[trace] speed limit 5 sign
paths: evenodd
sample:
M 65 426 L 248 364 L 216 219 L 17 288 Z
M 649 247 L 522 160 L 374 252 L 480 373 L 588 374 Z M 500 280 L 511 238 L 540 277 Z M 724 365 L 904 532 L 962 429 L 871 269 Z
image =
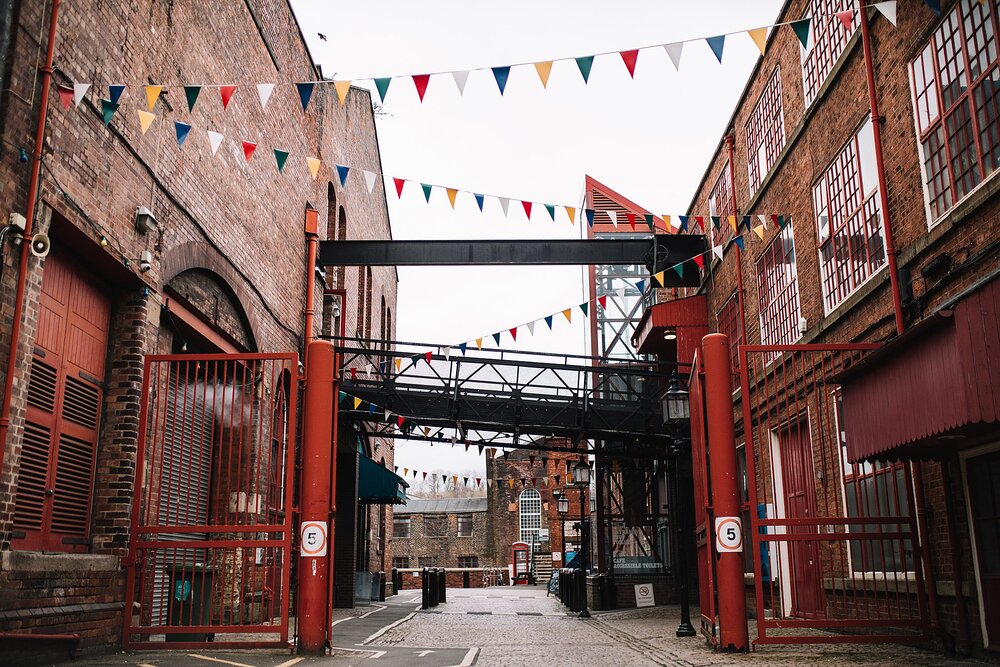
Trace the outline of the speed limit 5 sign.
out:
M 716 548 L 719 553 L 743 552 L 743 548 L 742 527 L 740 517 L 726 516 L 728 517 L 715 517 L 715 524 Z

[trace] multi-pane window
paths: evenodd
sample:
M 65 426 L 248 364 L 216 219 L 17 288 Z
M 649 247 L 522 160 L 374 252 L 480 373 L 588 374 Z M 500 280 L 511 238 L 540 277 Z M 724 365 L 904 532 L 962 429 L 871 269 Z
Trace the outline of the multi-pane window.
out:
M 738 296 L 735 291 L 717 312 L 717 331 L 727 336 L 729 340 L 730 353 L 733 376 L 733 390 L 740 384 L 739 375 L 739 367 L 740 361 L 738 347 L 740 340 L 740 318 Z
M 747 149 L 749 184 L 751 194 L 757 191 L 762 181 L 772 167 L 785 144 L 785 137 L 782 106 L 780 68 L 776 67 L 765 87 L 745 126 L 745 133 Z
M 541 497 L 538 491 L 534 489 L 527 489 L 521 493 L 519 498 L 520 540 L 535 545 L 538 541 L 538 533 L 541 527 Z
M 809 48 L 802 51 L 801 56 L 805 105 L 806 109 L 811 105 L 841 56 L 858 24 L 857 11 L 853 11 L 854 3 L 849 0 L 810 0 L 806 16 L 812 17 L 810 27 Z M 835 13 L 852 9 L 853 15 L 849 31 Z
M 410 529 L 411 525 L 411 521 L 409 517 L 393 517 L 393 534 L 394 538 L 409 538 L 411 535 Z
M 392 568 L 397 569 L 408 569 L 410 566 L 410 560 L 408 556 L 396 556 L 392 558 Z
M 473 514 L 459 514 L 457 517 L 457 535 L 460 537 L 468 537 L 473 535 Z
M 992 3 L 962 0 L 946 16 L 921 53 L 911 64 L 911 81 L 917 132 L 923 166 L 923 173 L 930 218 L 935 222 L 1000 166 L 1000 69 L 998 65 L 997 20 Z
M 479 568 L 479 561 L 478 556 L 458 556 L 458 568 Z
M 756 263 L 760 319 L 760 336 L 762 345 L 788 345 L 797 340 L 800 309 L 797 285 L 797 277 L 792 225 L 788 224 L 777 234 Z
M 847 435 L 842 416 L 842 397 L 838 394 L 836 401 L 836 414 L 838 424 L 846 516 L 870 518 L 910 517 L 910 509 L 904 465 L 898 462 L 870 462 L 848 463 Z M 856 573 L 913 571 L 914 567 L 912 540 L 851 540 L 851 570 Z M 896 532 L 904 528 L 898 524 L 866 524 L 850 526 L 851 531 Z
M 724 166 L 720 175 L 709 196 L 709 210 L 710 216 L 719 218 L 719 225 L 716 230 L 713 223 L 712 239 L 714 245 L 721 245 L 728 241 L 733 235 L 733 230 L 728 221 L 729 216 L 735 216 L 733 205 L 732 191 L 733 186 L 728 161 Z
M 825 312 L 830 313 L 881 267 L 886 263 L 886 256 L 875 154 L 872 123 L 870 118 L 845 146 L 813 187 L 813 201 L 817 222 L 820 270 Z
M 447 535 L 447 515 L 425 515 L 424 520 L 424 536 L 429 537 L 440 537 Z
M 418 565 L 420 568 L 429 567 L 436 567 L 438 561 L 437 556 L 422 556 L 418 558 Z

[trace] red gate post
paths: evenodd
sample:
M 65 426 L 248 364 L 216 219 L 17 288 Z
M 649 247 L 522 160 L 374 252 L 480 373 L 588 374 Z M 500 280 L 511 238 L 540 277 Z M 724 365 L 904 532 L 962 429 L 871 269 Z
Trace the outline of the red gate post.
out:
M 300 557 L 298 575 L 299 616 L 298 620 L 299 652 L 321 654 L 326 646 L 328 631 L 328 609 L 331 603 L 328 584 L 331 560 L 326 553 L 331 549 L 333 516 L 332 490 L 333 471 L 331 462 L 335 454 L 335 448 L 332 413 L 335 403 L 336 356 L 334 346 L 331 341 L 312 341 L 306 349 L 306 371 L 303 407 L 301 507 L 300 540 Z
M 710 476 L 714 526 L 705 526 L 712 533 L 716 554 L 716 575 L 721 649 L 729 651 L 749 651 L 743 558 L 743 531 L 740 522 L 740 503 L 737 454 L 735 436 L 729 339 L 724 334 L 709 334 L 703 338 L 704 369 Z

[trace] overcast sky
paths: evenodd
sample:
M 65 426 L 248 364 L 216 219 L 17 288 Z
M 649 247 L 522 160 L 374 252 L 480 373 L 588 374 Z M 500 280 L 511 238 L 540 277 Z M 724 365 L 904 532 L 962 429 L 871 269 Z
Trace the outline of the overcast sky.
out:
M 571 205 L 580 203 L 587 173 L 656 214 L 683 214 L 760 53 L 745 33 L 726 39 L 722 66 L 703 40 L 685 44 L 678 73 L 662 48 L 641 50 L 633 81 L 617 53 L 597 57 L 587 86 L 573 60 L 554 63 L 546 90 L 532 65 L 513 67 L 503 98 L 488 67 L 596 54 L 746 30 L 774 22 L 781 0 L 645 0 L 507 0 L 501 3 L 464 0 L 333 2 L 329 0 L 291 0 L 308 43 L 325 76 L 372 88 L 371 77 L 484 68 L 470 73 L 463 97 L 450 74 L 432 76 L 422 104 L 409 77 L 393 79 L 376 123 L 385 174 L 534 202 Z M 399 269 L 397 338 L 407 341 L 457 344 L 574 306 L 586 299 L 581 267 L 471 267 L 405 268 Z M 488 199 L 481 214 L 470 195 L 460 195 L 454 211 L 443 191 L 435 191 L 428 205 L 414 182 L 398 201 L 390 181 L 387 197 L 394 238 L 550 239 L 579 237 L 581 227 L 570 225 L 562 210 L 552 223 L 544 209 L 534 210 L 530 224 L 516 201 L 505 218 L 497 201 Z M 396 448 L 396 464 L 402 467 L 462 474 L 485 469 L 475 449 L 401 442 Z M 564 322 L 551 333 L 519 334 L 517 349 L 587 353 L 582 317 L 569 326 Z

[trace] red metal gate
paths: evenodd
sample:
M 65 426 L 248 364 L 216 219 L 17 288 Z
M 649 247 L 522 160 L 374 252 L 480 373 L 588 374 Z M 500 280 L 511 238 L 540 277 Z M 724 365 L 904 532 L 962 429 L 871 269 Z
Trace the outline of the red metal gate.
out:
M 290 354 L 151 355 L 145 359 L 137 468 L 127 572 L 127 602 L 133 607 L 124 616 L 124 648 L 283 647 L 288 644 L 292 531 L 292 479 L 295 431 L 297 354 Z
M 749 546 L 753 553 L 757 631 L 755 644 L 914 641 L 926 640 L 929 629 L 909 466 L 890 463 L 847 463 L 845 450 L 851 427 L 842 421 L 837 375 L 879 346 L 865 344 L 839 345 L 740 346 L 742 422 L 745 438 L 750 517 Z M 695 402 L 692 390 L 692 419 Z

